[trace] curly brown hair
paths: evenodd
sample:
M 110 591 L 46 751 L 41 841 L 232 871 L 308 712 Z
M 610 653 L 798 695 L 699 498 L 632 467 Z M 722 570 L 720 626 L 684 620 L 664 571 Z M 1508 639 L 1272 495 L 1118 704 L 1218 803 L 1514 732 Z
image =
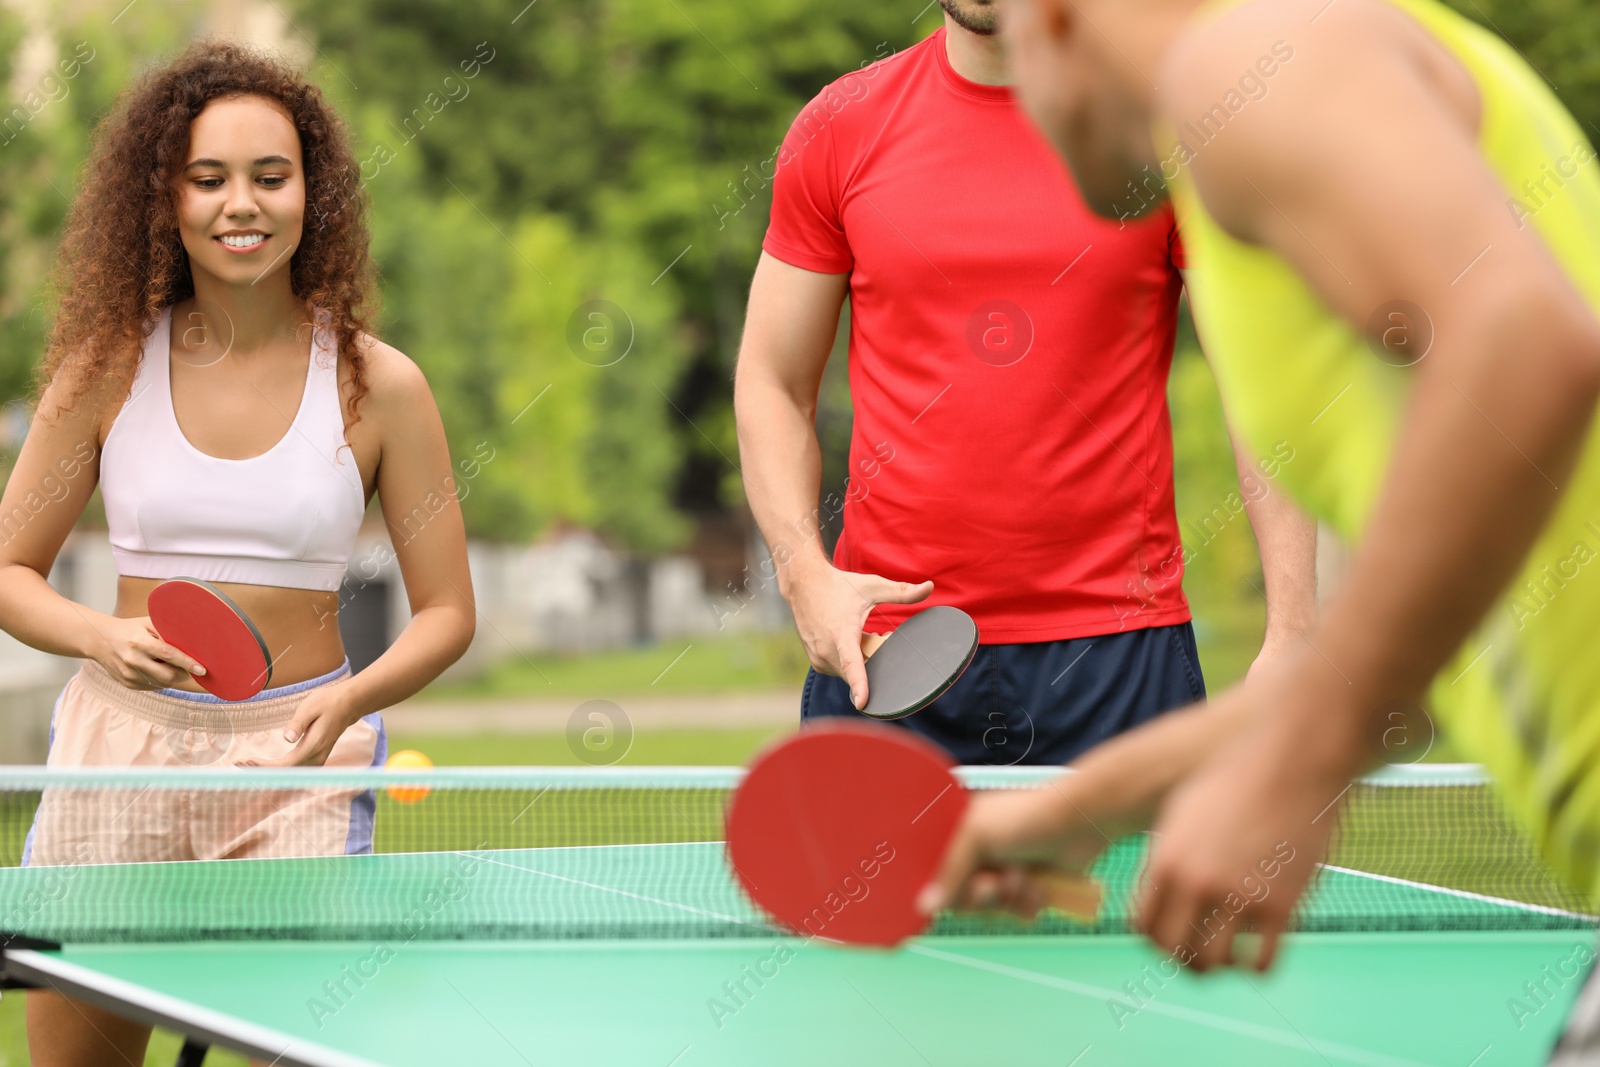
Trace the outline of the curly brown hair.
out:
M 354 384 L 346 425 L 359 421 L 359 403 L 367 392 L 365 353 L 357 342 L 376 310 L 375 281 L 365 217 L 367 199 L 343 123 L 318 89 L 280 58 L 225 41 L 195 41 L 170 64 L 146 72 L 95 128 L 81 190 L 70 208 L 50 287 L 58 304 L 38 382 L 39 393 L 59 379 L 63 385 L 62 406 L 69 409 L 102 383 L 130 384 L 144 340 L 159 312 L 194 294 L 193 278 L 178 230 L 174 183 L 185 163 L 192 120 L 213 100 L 254 95 L 278 105 L 295 124 L 302 148 L 307 194 L 304 232 L 289 266 L 292 293 L 306 303 L 308 321 L 314 307 L 329 312 L 340 358 L 348 364 Z

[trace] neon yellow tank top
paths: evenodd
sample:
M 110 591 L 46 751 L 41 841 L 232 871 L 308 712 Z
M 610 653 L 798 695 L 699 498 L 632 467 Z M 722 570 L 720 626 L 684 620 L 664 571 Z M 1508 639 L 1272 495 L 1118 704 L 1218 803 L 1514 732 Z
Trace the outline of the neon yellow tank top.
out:
M 1600 431 L 1592 434 L 1560 508 L 1532 551 L 1520 576 L 1432 685 L 1431 707 L 1453 744 L 1496 776 L 1508 803 L 1554 869 L 1600 904 Z M 1360 333 L 1327 308 L 1283 258 L 1231 238 L 1209 217 L 1183 172 L 1170 186 L 1187 252 L 1191 303 L 1236 429 L 1259 456 L 1293 448 L 1279 478 L 1301 503 L 1355 546 L 1375 504 L 1408 390 L 1410 372 L 1377 358 Z M 1574 282 L 1600 314 L 1600 164 L 1577 122 L 1507 43 L 1432 0 L 1389 0 L 1430 33 L 1470 71 L 1482 99 L 1481 149 L 1507 191 L 1507 210 L 1537 230 Z

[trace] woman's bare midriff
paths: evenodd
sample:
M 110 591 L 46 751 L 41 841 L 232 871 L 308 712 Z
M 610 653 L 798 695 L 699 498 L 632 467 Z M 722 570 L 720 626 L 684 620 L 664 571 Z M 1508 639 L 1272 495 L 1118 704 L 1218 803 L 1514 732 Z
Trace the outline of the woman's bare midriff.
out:
M 256 585 L 214 582 L 252 621 L 264 639 L 273 662 L 271 686 L 275 688 L 328 674 L 343 665 L 345 654 L 338 624 L 339 593 Z M 161 582 L 151 579 L 121 576 L 118 580 L 117 617 L 134 618 L 148 616 L 147 595 Z M 196 692 L 203 690 L 188 677 L 173 687 Z

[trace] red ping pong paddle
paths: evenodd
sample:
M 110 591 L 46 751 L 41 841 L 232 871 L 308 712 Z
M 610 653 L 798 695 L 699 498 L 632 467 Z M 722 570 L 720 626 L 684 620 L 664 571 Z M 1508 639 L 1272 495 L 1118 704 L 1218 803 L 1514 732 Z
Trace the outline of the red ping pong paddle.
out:
M 868 700 L 861 713 L 875 719 L 893 719 L 907 716 L 927 706 L 953 686 L 973 660 L 978 644 L 978 630 L 972 617 L 953 606 L 935 606 L 912 616 L 870 650 L 866 663 Z
M 731 799 L 727 819 L 727 853 L 737 876 L 753 900 L 776 921 L 800 934 L 862 945 L 891 946 L 922 931 L 931 920 L 916 909 L 917 896 L 937 872 L 968 804 L 968 793 L 954 775 L 950 758 L 930 743 L 907 732 L 857 721 L 805 729 L 759 755 Z M 1091 878 L 1062 873 L 1037 878 L 1051 906 L 1091 919 L 1100 906 L 1100 887 Z
M 162 640 L 195 659 L 207 672 L 192 678 L 209 692 L 227 701 L 245 700 L 261 692 L 271 680 L 272 662 L 264 639 L 245 613 L 227 596 L 211 584 L 197 578 L 179 577 L 160 583 L 148 596 L 147 608 L 151 622 Z

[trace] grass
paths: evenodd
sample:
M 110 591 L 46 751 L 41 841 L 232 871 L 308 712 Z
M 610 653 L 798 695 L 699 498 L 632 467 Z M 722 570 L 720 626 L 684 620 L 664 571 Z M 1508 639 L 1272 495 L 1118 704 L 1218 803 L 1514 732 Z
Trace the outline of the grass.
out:
M 376 847 L 379 852 L 432 850 L 444 847 L 465 847 L 459 835 L 468 834 L 471 847 L 514 848 L 713 839 L 721 830 L 722 793 L 691 791 L 675 794 L 671 803 L 623 803 L 597 810 L 594 797 L 575 793 L 437 792 L 418 804 L 399 807 L 380 794 Z M 736 729 L 665 730 L 639 733 L 616 766 L 743 765 L 757 751 L 787 731 L 783 726 Z M 580 759 L 564 734 L 494 735 L 463 736 L 398 736 L 390 740 L 393 747 L 411 747 L 426 752 L 436 765 L 579 765 L 589 761 Z M 505 817 L 536 804 L 538 818 L 510 819 Z
M 565 698 L 589 696 L 600 690 L 616 697 L 641 694 L 700 695 L 778 688 L 799 689 L 809 664 L 802 645 L 791 629 L 786 631 L 729 633 L 578 656 L 545 655 L 508 658 L 472 681 L 432 686 L 423 693 L 424 699 L 459 700 L 486 698 Z
M 494 734 L 457 735 L 390 735 L 390 751 L 412 748 L 423 752 L 437 765 L 469 766 L 500 765 L 563 766 L 591 762 L 580 758 L 564 733 Z M 731 729 L 693 729 L 641 732 L 635 735 L 631 746 L 617 763 L 628 765 L 742 765 L 765 744 L 787 731 L 782 725 Z

